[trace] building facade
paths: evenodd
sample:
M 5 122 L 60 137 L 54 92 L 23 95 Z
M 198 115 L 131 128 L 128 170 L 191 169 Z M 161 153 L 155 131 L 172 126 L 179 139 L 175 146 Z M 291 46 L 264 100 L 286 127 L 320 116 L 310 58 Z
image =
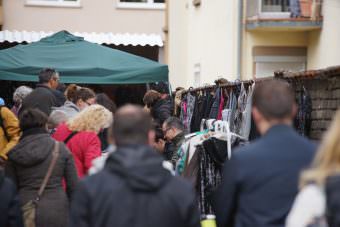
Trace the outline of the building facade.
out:
M 116 34 L 120 33 L 141 34 L 157 34 L 163 36 L 163 29 L 165 18 L 165 5 L 164 0 L 93 0 L 3 0 L 2 5 L 3 20 L 2 23 L 2 30 L 19 31 L 33 31 L 56 32 L 62 30 L 67 30 L 71 32 L 104 33 L 111 33 Z M 160 47 L 160 61 L 163 61 L 163 49 Z
M 216 79 L 223 77 L 229 80 L 242 79 L 249 79 L 272 76 L 274 71 L 279 70 L 297 71 L 322 68 L 340 64 L 340 26 L 336 26 L 340 19 L 340 0 L 279 0 L 275 1 L 263 0 L 234 0 L 230 1 L 222 0 L 207 1 L 201 0 L 170 0 L 168 4 L 168 32 L 167 36 L 168 54 L 168 60 L 170 71 L 170 79 L 175 86 L 201 86 L 207 83 L 212 83 Z

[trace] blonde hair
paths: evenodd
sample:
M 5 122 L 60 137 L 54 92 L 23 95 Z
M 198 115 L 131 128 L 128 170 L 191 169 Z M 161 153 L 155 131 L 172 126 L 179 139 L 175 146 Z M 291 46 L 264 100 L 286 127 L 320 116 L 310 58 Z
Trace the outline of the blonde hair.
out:
M 104 107 L 100 105 L 95 104 L 88 107 L 87 107 L 79 113 L 74 117 L 70 119 L 67 123 L 68 128 L 73 131 L 90 131 L 98 133 L 101 129 L 108 128 L 111 124 L 113 120 L 113 116 L 111 112 Z
M 303 172 L 301 178 L 300 184 L 302 187 L 311 182 L 313 182 L 319 185 L 323 185 L 327 177 L 338 174 L 340 173 L 340 110 L 338 110 L 331 125 L 329 129 L 325 134 L 322 142 L 311 168 Z

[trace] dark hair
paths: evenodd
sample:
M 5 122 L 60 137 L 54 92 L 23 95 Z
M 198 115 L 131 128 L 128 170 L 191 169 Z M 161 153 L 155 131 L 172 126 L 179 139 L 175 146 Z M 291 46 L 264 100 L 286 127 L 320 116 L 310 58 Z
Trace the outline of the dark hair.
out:
M 117 109 L 117 107 L 115 103 L 104 93 L 100 93 L 96 95 L 96 103 L 103 106 L 107 109 L 113 113 L 115 113 Z
M 47 115 L 38 109 L 26 109 L 21 113 L 19 117 L 20 125 L 21 130 L 23 131 L 34 128 L 45 128 L 47 123 L 48 119 Z
M 161 99 L 161 94 L 158 92 L 154 90 L 150 90 L 148 91 L 147 91 L 143 98 L 143 102 L 148 108 L 153 107 L 156 102 Z
M 63 83 L 59 83 L 56 89 L 57 90 L 63 93 L 64 93 L 66 89 L 66 85 Z
M 256 85 L 254 90 L 252 103 L 254 108 L 255 106 L 263 116 L 268 120 L 277 119 L 277 120 L 282 119 L 288 117 L 292 114 L 293 108 L 295 101 L 294 93 L 290 85 L 286 82 L 282 80 L 275 79 L 270 81 L 265 81 Z
M 170 117 L 164 121 L 164 123 L 167 127 L 172 128 L 174 128 L 180 130 L 180 131 L 184 131 L 184 127 L 183 123 L 180 121 L 181 120 L 175 117 Z
M 73 100 L 77 90 L 78 90 L 79 87 L 75 84 L 71 84 L 69 85 L 68 85 L 65 91 L 65 93 L 66 99 L 70 101 Z
M 39 74 L 39 83 L 41 83 L 43 84 L 47 83 L 53 78 L 57 75 L 58 75 L 58 73 L 55 69 L 47 68 L 42 70 L 41 70 Z
M 148 144 L 148 135 L 151 130 L 153 130 L 152 119 L 148 113 L 144 111 L 142 107 L 137 106 L 133 105 L 128 105 L 121 108 L 116 112 L 115 117 L 112 128 L 112 135 L 114 139 L 117 146 L 131 145 L 138 144 Z
M 164 139 L 164 134 L 162 129 L 158 127 L 156 128 L 155 129 L 155 141 L 157 142 L 162 139 L 163 141 Z
M 160 82 L 151 86 L 151 89 L 156 91 L 162 94 L 169 94 L 169 85 L 167 83 L 163 82 Z
M 95 93 L 92 89 L 83 87 L 79 88 L 77 88 L 77 90 L 73 93 L 75 94 L 70 95 L 70 101 L 71 101 L 76 104 L 78 100 L 83 100 L 84 102 L 89 99 L 94 98 L 95 98 Z

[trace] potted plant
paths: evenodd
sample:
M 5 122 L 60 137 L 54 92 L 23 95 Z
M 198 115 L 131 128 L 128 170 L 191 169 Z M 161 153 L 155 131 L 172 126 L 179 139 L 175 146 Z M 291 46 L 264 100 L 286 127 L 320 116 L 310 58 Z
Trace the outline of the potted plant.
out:
M 311 12 L 312 8 L 313 0 L 300 0 L 300 4 L 301 14 L 302 17 L 311 17 Z

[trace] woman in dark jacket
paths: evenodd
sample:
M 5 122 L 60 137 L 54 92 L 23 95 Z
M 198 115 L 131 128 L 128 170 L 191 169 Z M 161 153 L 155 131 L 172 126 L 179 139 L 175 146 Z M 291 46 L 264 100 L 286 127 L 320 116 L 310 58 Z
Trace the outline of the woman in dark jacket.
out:
M 149 90 L 145 95 L 143 99 L 143 101 L 146 106 L 150 111 L 150 113 L 154 120 L 157 124 L 162 125 L 164 121 L 170 117 L 171 117 L 173 106 L 172 108 L 172 103 L 170 99 L 162 99 L 161 94 L 158 92 L 153 90 Z
M 96 95 L 96 103 L 103 106 L 112 113 L 113 117 L 116 111 L 117 107 L 115 103 L 104 93 L 100 93 Z M 98 135 L 98 136 L 101 142 L 101 147 L 102 151 L 108 151 L 106 150 L 109 146 L 109 141 L 108 143 L 109 137 L 108 128 L 104 128 Z
M 52 157 L 52 153 L 55 142 L 49 135 L 46 129 L 47 117 L 44 113 L 36 109 L 28 109 L 21 113 L 20 120 L 20 127 L 23 132 L 22 136 L 19 142 L 9 153 L 6 168 L 6 173 L 13 181 L 16 185 L 18 189 L 21 202 L 21 206 L 36 198 L 39 189 L 50 165 Z M 77 182 L 77 174 L 72 155 L 64 144 L 60 144 L 59 156 L 50 178 L 40 200 L 37 205 L 36 218 L 36 227 L 63 227 L 68 225 L 68 220 L 69 200 Z M 65 179 L 67 195 L 65 192 L 62 183 L 63 179 Z

